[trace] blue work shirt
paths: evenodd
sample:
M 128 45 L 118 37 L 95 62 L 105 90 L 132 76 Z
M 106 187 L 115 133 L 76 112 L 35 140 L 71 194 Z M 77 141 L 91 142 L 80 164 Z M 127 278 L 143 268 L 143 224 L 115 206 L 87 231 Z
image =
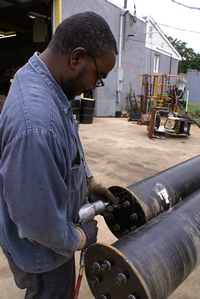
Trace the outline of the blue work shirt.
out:
M 27 272 L 38 273 L 53 270 L 71 258 L 77 249 L 79 241 L 75 225 L 77 223 L 79 210 L 87 198 L 87 179 L 92 175 L 87 166 L 78 133 L 77 126 L 74 121 L 71 105 L 63 91 L 39 57 L 39 53 L 35 53 L 30 59 L 27 64 L 18 71 L 15 76 L 0 117 L 0 246 L 10 253 L 18 267 Z

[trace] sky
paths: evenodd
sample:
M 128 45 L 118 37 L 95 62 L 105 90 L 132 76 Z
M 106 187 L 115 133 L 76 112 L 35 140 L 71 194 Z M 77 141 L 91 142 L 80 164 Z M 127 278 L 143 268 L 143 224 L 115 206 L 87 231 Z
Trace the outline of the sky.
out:
M 136 13 L 138 17 L 146 16 L 150 15 L 158 25 L 162 29 L 163 33 L 167 35 L 187 43 L 186 46 L 192 48 L 196 53 L 200 53 L 200 5 L 200 0 L 174 0 L 175 2 L 171 1 L 173 0 L 127 0 L 128 9 L 132 12 L 134 11 L 134 1 L 136 6 Z M 117 5 L 123 9 L 124 4 L 124 0 L 109 0 L 109 2 Z M 199 8 L 199 9 L 193 9 L 183 6 L 184 5 L 191 7 Z M 182 29 L 180 30 L 174 28 L 176 28 Z

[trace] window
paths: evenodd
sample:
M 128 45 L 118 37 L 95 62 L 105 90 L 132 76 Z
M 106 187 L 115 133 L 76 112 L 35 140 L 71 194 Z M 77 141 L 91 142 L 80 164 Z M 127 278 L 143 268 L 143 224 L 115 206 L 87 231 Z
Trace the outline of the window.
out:
M 149 26 L 149 38 L 152 39 L 152 35 L 153 27 L 151 26 Z
M 159 64 L 160 56 L 158 55 L 154 55 L 154 70 L 153 68 L 154 73 L 158 73 L 159 71 Z

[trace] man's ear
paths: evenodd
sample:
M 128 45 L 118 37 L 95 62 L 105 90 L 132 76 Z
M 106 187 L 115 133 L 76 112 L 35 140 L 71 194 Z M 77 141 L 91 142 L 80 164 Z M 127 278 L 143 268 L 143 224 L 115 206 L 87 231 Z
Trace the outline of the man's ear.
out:
M 70 67 L 73 69 L 85 59 L 87 55 L 86 50 L 86 49 L 82 47 L 77 47 L 79 48 L 75 48 L 72 52 L 70 56 Z

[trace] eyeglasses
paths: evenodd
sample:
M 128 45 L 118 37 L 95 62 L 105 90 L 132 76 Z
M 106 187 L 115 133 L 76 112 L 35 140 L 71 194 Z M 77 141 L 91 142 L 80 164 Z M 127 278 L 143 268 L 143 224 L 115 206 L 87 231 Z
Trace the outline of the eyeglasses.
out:
M 98 77 L 95 84 L 93 85 L 96 87 L 103 87 L 105 84 L 102 79 L 102 76 L 101 76 L 96 63 L 95 58 L 92 57 L 93 61 L 95 65 Z

